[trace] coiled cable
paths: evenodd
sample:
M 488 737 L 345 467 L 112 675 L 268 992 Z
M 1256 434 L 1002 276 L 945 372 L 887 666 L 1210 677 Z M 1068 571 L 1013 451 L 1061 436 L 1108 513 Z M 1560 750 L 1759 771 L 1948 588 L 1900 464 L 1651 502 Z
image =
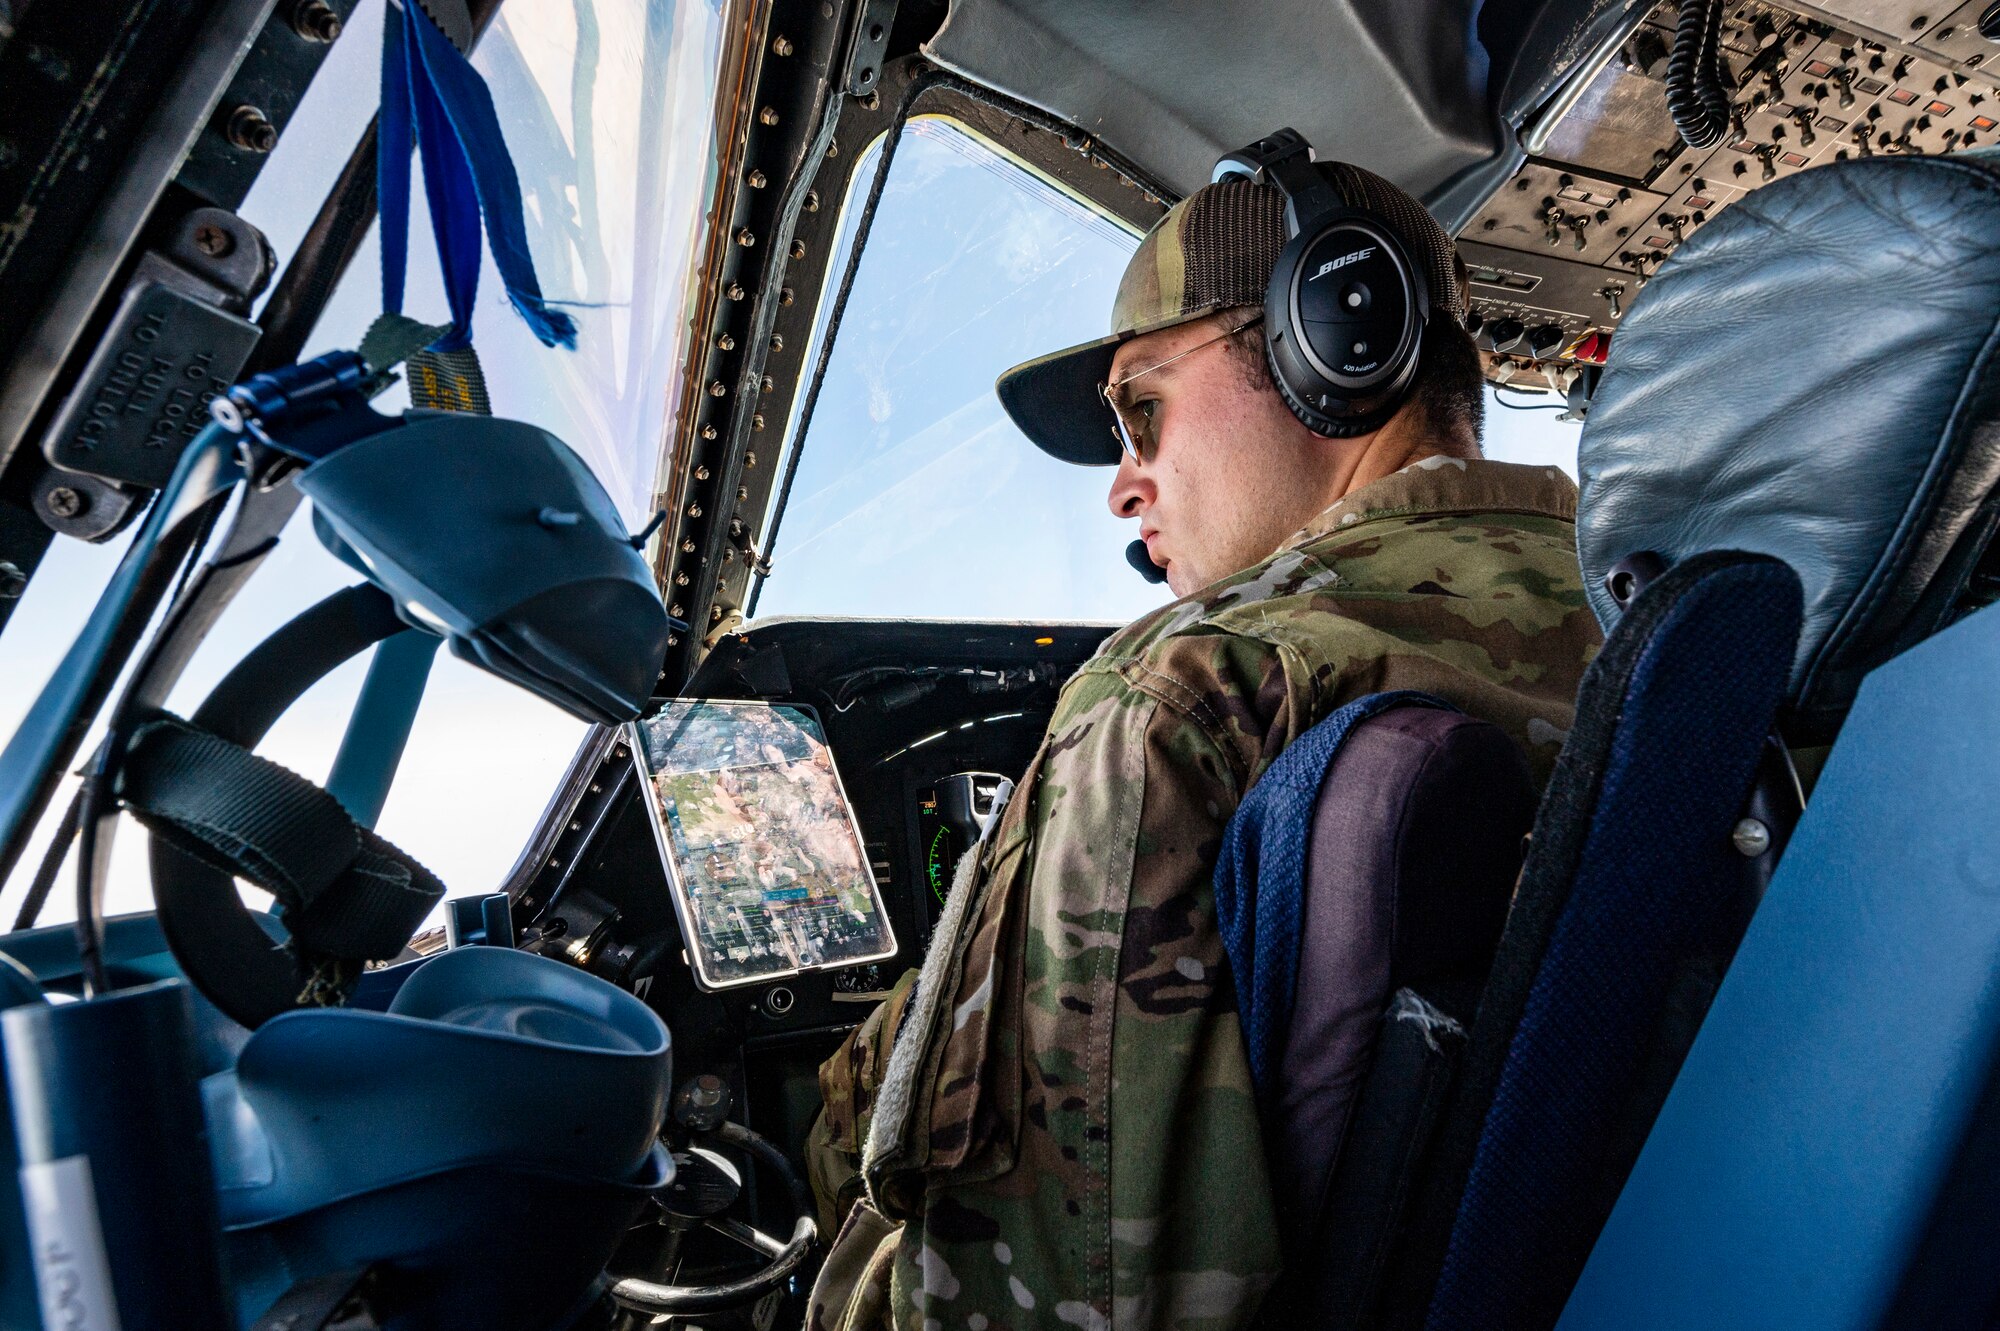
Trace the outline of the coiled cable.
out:
M 1722 76 L 1720 52 L 1723 0 L 1681 0 L 1674 44 L 1669 59 L 1666 76 L 1668 107 L 1681 138 L 1691 147 L 1708 148 L 1721 142 L 1731 127 L 1732 98 Z

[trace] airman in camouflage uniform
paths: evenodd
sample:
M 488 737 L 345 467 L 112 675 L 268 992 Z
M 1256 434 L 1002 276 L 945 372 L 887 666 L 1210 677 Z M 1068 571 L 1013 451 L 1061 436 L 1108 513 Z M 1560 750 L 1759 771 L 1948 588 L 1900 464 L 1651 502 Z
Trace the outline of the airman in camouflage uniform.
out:
M 1417 447 L 1417 461 L 1355 485 L 1261 562 L 1197 588 L 1111 637 L 1065 687 L 1041 747 L 997 823 L 961 864 L 920 976 L 901 985 L 820 1072 L 826 1108 L 812 1142 L 814 1182 L 828 1221 L 844 1221 L 812 1298 L 811 1330 L 1007 1331 L 1031 1327 L 1223 1329 L 1248 1325 L 1281 1263 L 1268 1170 L 1211 880 L 1222 831 L 1247 791 L 1284 747 L 1341 704 L 1380 690 L 1422 689 L 1507 729 L 1545 779 L 1571 719 L 1573 694 L 1598 641 L 1573 552 L 1574 486 L 1559 470 L 1486 461 Z M 1204 230 L 1204 211 L 1228 185 L 1207 188 L 1172 210 L 1134 255 L 1113 320 L 1126 337 L 1253 304 L 1283 236 L 1274 198 L 1251 200 L 1252 240 L 1241 226 Z M 1445 310 L 1464 315 L 1448 240 L 1432 224 L 1409 248 L 1445 266 Z M 1061 456 L 1083 452 L 1016 407 L 1003 380 L 1002 397 L 1036 442 Z M 1251 254 L 1234 278 L 1199 252 L 1220 234 Z

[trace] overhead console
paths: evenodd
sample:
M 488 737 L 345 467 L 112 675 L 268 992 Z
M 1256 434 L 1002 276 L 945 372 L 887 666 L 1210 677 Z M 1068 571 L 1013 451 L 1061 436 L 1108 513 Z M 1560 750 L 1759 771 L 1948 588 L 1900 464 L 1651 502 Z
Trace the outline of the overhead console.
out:
M 1684 142 L 1670 110 L 1667 77 L 1682 7 L 1678 0 L 1662 0 L 1521 131 L 1528 159 L 1459 232 L 1460 249 L 1472 275 L 1471 325 L 1493 382 L 1567 393 L 1604 361 L 1624 312 L 1665 258 L 1721 211 L 1764 184 L 1824 163 L 1877 154 L 1939 154 L 2000 145 L 2000 17 L 1991 0 L 1974 0 L 1956 9 L 1922 0 L 1839 0 L 1822 6 L 1731 3 L 1722 10 L 1718 67 L 1729 108 L 1727 127 L 1712 146 L 1698 149 Z

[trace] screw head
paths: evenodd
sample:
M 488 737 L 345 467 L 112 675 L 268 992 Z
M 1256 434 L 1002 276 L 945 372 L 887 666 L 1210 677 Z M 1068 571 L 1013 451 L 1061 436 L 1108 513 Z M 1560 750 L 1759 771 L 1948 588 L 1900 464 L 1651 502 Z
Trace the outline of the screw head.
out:
M 51 514 L 57 517 L 66 519 L 78 516 L 88 508 L 88 502 L 84 495 L 74 488 L 67 486 L 59 486 L 50 490 L 46 497 L 46 505 Z
M 194 231 L 193 240 L 197 249 L 211 257 L 223 257 L 232 252 L 236 243 L 227 230 L 213 223 L 201 223 Z
M 774 107 L 766 106 L 760 110 L 758 117 L 760 123 L 768 127 L 774 127 L 780 123 L 780 116 Z
M 768 183 L 767 176 L 760 170 L 752 170 L 747 177 L 747 184 L 754 189 L 764 189 Z
M 245 151 L 261 154 L 268 153 L 274 149 L 278 140 L 278 132 L 259 107 L 246 104 L 236 107 L 227 121 L 226 136 L 231 144 Z
M 1756 858 L 1766 853 L 1770 848 L 1772 840 L 1769 828 L 1758 819 L 1746 818 L 1738 822 L 1732 832 L 1731 839 L 1736 850 L 1746 858 Z
M 789 38 L 781 34 L 775 37 L 772 44 L 772 49 L 775 54 L 781 57 L 787 57 L 794 53 L 795 46 Z
M 316 43 L 330 43 L 337 39 L 343 30 L 343 23 L 338 13 L 324 0 L 302 0 L 292 10 L 291 25 L 296 33 L 305 40 Z
M 0 560 L 0 600 L 18 599 L 24 592 L 28 583 L 28 576 L 16 565 L 9 561 Z

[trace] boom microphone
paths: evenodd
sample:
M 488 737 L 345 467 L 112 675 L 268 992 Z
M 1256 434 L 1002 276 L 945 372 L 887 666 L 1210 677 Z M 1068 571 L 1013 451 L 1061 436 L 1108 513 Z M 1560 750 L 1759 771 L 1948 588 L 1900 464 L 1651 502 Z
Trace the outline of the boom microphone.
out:
M 1129 564 L 1147 581 L 1155 584 L 1164 583 L 1167 579 L 1167 572 L 1153 561 L 1144 540 L 1135 540 L 1128 545 L 1125 553 Z

